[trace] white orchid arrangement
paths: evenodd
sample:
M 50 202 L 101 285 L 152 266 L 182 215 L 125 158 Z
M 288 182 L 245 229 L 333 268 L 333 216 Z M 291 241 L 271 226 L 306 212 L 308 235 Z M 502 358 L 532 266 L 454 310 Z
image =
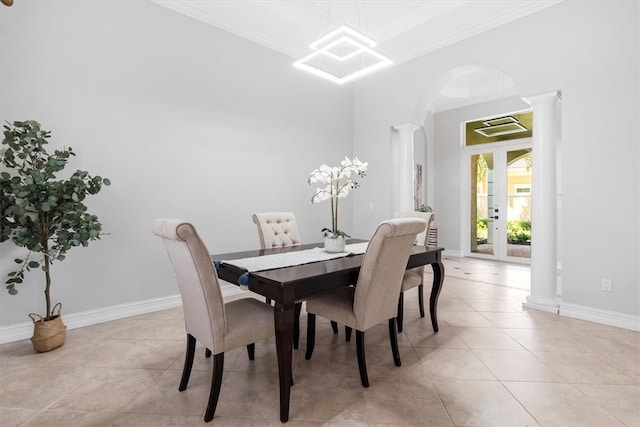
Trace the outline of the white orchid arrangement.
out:
M 347 196 L 353 189 L 358 188 L 359 184 L 355 179 L 365 177 L 368 163 L 361 162 L 356 156 L 352 161 L 346 156 L 339 167 L 330 167 L 324 164 L 310 173 L 308 181 L 309 185 L 316 184 L 325 184 L 324 188 L 318 187 L 315 194 L 311 198 L 311 203 L 318 203 L 325 200 L 331 200 L 331 205 L 332 223 L 330 228 L 324 228 L 320 231 L 324 232 L 325 237 L 336 238 L 340 236 L 347 237 L 351 237 L 338 228 L 338 200 Z

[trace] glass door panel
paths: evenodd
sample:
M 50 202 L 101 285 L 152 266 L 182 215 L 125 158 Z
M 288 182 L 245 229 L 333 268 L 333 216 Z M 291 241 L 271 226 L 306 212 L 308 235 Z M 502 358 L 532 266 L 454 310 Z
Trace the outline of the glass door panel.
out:
M 471 154 L 470 159 L 470 241 L 470 251 L 474 253 L 490 255 L 495 255 L 494 238 L 495 223 L 494 225 L 496 206 L 495 207 L 494 156 L 492 152 L 486 152 L 478 154 Z
M 507 249 L 507 257 L 530 258 L 531 226 L 531 189 L 532 179 L 531 170 L 532 152 L 531 148 L 507 151 L 506 155 L 507 203 L 507 229 L 505 245 Z

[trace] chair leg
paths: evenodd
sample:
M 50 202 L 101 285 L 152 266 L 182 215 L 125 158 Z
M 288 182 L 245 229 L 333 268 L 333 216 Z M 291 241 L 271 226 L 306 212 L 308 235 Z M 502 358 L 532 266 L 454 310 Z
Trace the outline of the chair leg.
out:
M 205 351 L 205 357 L 207 358 L 211 357 L 212 353 L 210 349 L 206 348 Z
M 314 349 L 315 341 L 315 320 L 316 316 L 312 313 L 307 313 L 307 341 L 305 359 L 310 360 Z
M 364 342 L 364 332 L 362 331 L 356 330 L 356 346 L 358 363 L 361 380 L 362 386 L 366 388 L 369 387 L 368 375 L 367 374 L 365 355 Z
M 208 422 L 212 420 L 214 416 L 220 392 L 223 373 L 224 359 L 224 352 L 214 355 L 213 368 L 211 387 L 207 408 L 205 414 L 204 421 Z
M 350 342 L 352 334 L 352 328 L 347 326 L 345 326 L 345 338 L 346 342 Z
M 396 322 L 396 318 L 391 318 L 393 319 L 389 319 L 389 335 L 391 346 L 394 362 L 396 366 L 401 366 L 401 363 L 399 351 L 397 339 Z
M 424 287 L 421 283 L 418 287 L 418 297 L 419 305 L 420 315 L 423 319 L 425 317 L 424 302 L 423 293 L 424 295 Z M 401 329 L 398 330 L 401 332 Z
M 299 321 L 300 313 L 301 313 L 302 303 L 296 303 L 295 305 L 294 324 L 293 345 L 294 349 L 298 349 L 299 347 L 300 325 Z
M 397 318 L 397 324 L 398 332 L 402 332 L 403 330 L 403 315 L 404 297 L 404 293 L 400 291 L 399 301 L 398 299 Z
M 255 356 L 255 343 L 251 343 L 246 346 L 249 360 L 254 360 Z
M 338 327 L 337 322 L 333 321 L 331 321 L 331 323 L 332 329 L 334 334 L 337 334 L 338 332 Z
M 185 361 L 183 369 L 183 373 L 179 387 L 179 391 L 184 391 L 187 387 L 194 360 L 196 341 L 195 337 L 187 333 L 187 343 L 185 357 Z

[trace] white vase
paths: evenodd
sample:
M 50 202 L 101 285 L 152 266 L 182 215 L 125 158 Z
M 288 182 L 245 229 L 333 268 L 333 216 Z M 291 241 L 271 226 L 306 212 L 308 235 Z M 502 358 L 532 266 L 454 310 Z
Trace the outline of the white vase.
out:
M 335 253 L 344 252 L 345 246 L 345 240 L 344 236 L 339 236 L 333 237 L 325 236 L 324 243 L 324 248 L 326 252 Z

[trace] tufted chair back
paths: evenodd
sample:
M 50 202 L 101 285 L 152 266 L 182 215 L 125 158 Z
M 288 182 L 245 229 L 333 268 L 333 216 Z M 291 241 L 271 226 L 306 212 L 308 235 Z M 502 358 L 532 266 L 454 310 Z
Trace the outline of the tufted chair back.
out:
M 155 235 L 161 237 L 171 262 L 179 287 L 184 309 L 186 332 L 194 337 L 215 354 L 224 351 L 226 322 L 224 304 L 216 271 L 207 249 L 192 224 L 177 219 L 155 219 L 152 224 L 152 230 Z
M 406 212 L 398 212 L 395 214 L 395 218 L 419 218 L 425 220 L 427 223 L 426 229 L 422 232 L 417 235 L 414 244 L 424 246 L 426 243 L 426 239 L 428 235 L 435 218 L 433 212 L 408 211 Z
M 426 222 L 418 218 L 398 218 L 385 221 L 380 224 L 370 241 L 363 259 L 355 291 L 353 309 L 356 321 L 356 329 L 363 331 L 380 323 L 396 317 L 397 303 L 399 297 L 403 277 L 416 234 L 423 232 L 426 226 Z
M 265 212 L 261 213 L 255 213 L 252 218 L 254 223 L 257 225 L 261 248 L 266 249 L 281 247 L 294 246 L 300 245 L 301 241 L 298 230 L 295 215 L 291 212 Z

